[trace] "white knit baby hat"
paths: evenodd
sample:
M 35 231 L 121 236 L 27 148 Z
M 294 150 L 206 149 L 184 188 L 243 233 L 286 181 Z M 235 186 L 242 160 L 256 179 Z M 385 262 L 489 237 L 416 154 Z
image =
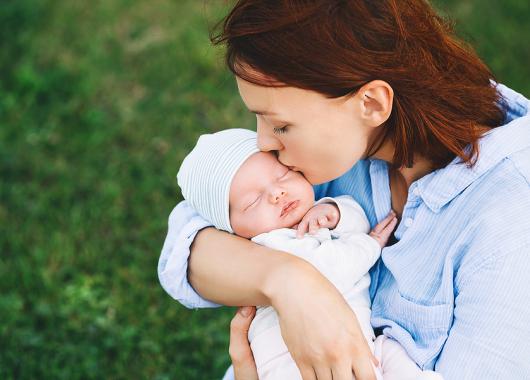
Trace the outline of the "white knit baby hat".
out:
M 232 233 L 229 217 L 229 192 L 231 183 L 237 171 L 248 157 L 259 151 L 257 144 L 257 133 L 246 129 L 228 129 L 216 133 L 202 135 L 193 149 L 184 160 L 177 175 L 177 181 L 183 196 L 201 216 L 212 223 L 217 228 Z

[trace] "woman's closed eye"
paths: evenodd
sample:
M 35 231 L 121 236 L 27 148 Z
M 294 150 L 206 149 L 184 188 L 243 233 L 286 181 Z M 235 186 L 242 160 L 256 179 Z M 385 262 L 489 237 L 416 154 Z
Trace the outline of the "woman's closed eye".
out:
M 287 125 L 286 125 L 282 127 L 277 127 L 273 128 L 273 133 L 277 134 L 278 135 L 283 134 L 287 132 Z

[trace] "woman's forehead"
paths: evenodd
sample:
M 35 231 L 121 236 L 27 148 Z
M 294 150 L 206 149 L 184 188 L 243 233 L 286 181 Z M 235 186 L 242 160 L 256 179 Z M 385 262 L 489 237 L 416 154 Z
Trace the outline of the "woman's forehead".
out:
M 313 91 L 292 87 L 267 87 L 254 84 L 238 77 L 237 82 L 240 94 L 243 101 L 248 109 L 255 114 L 272 117 L 285 117 L 297 112 L 305 110 L 309 107 L 317 107 L 326 103 L 327 98 Z
M 273 88 L 269 87 L 260 86 L 247 81 L 238 77 L 236 78 L 237 83 L 240 94 L 243 101 L 249 110 L 257 114 L 271 114 L 276 112 L 270 109 L 274 103 L 273 99 L 274 97 Z

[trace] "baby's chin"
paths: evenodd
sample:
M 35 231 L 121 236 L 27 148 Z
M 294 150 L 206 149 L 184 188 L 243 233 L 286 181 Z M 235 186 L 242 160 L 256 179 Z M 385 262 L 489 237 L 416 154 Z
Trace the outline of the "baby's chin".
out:
M 314 203 L 313 201 L 308 200 L 301 203 L 293 213 L 282 220 L 281 218 L 277 220 L 277 222 L 266 226 L 262 226 L 258 227 L 251 231 L 248 231 L 244 234 L 240 234 L 235 231 L 237 235 L 248 238 L 252 238 L 261 234 L 270 232 L 274 230 L 285 228 L 292 228 L 301 222 L 306 213 L 311 209 Z
M 252 238 L 261 234 L 284 228 L 292 228 L 298 224 L 302 219 L 303 218 L 296 218 L 298 219 L 294 222 L 290 221 L 280 221 L 275 225 L 269 225 L 266 227 L 262 227 L 264 228 L 257 229 L 251 232 L 251 236 L 248 238 Z M 241 236 L 244 237 L 246 236 Z

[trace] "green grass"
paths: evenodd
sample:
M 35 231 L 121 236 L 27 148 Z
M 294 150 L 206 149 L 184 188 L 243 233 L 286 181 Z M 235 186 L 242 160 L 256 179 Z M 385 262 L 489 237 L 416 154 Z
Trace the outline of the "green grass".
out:
M 90 379 L 113 378 L 186 379 L 219 379 L 228 364 L 228 324 L 234 309 L 189 311 L 167 296 L 157 282 L 156 265 L 166 231 L 169 212 L 179 200 L 175 177 L 179 164 L 200 134 L 230 127 L 252 126 L 253 121 L 239 100 L 234 81 L 222 61 L 222 52 L 209 46 L 208 30 L 228 8 L 224 1 L 182 0 L 126 1 L 4 0 L 0 6 L 0 349 L 0 379 Z M 528 95 L 530 91 L 529 5 L 527 1 L 454 1 L 437 1 L 446 13 L 457 19 L 459 33 L 471 41 L 501 81 Z

